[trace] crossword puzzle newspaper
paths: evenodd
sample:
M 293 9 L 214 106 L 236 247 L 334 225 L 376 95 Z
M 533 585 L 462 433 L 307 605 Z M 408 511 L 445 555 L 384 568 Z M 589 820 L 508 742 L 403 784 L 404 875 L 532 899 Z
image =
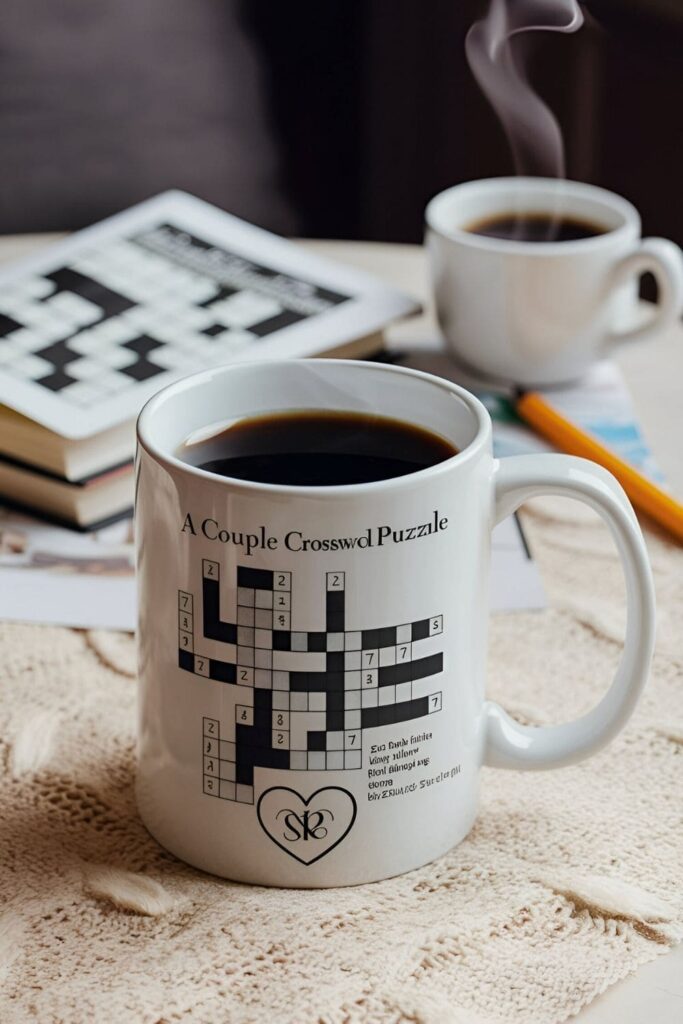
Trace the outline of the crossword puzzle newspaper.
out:
M 0 273 L 0 401 L 69 439 L 85 437 L 134 417 L 146 399 L 170 381 L 200 369 L 240 359 L 308 356 L 321 353 L 360 354 L 353 345 L 381 330 L 389 322 L 419 309 L 416 301 L 364 273 L 325 260 L 288 241 L 246 223 L 187 194 L 170 191 L 81 232 Z

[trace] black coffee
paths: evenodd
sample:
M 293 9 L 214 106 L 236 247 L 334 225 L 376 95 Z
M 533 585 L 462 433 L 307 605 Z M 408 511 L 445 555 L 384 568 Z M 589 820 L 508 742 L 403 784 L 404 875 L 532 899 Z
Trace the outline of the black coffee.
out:
M 218 475 L 263 483 L 309 486 L 322 486 L 365 483 L 403 476 L 439 463 L 457 454 L 457 449 L 449 442 L 425 429 L 392 418 L 346 412 L 297 411 L 245 419 L 210 437 L 185 443 L 178 454 L 186 462 Z
M 492 238 L 529 242 L 568 241 L 585 239 L 606 233 L 609 229 L 602 225 L 594 222 L 568 216 L 556 217 L 550 214 L 522 213 L 505 213 L 481 219 L 466 226 L 465 230 L 471 233 Z

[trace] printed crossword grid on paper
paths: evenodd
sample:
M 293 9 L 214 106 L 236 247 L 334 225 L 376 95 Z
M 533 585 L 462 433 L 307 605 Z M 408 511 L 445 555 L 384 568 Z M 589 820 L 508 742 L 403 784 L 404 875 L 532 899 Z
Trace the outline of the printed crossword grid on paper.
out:
M 0 369 L 15 377 L 34 382 L 77 408 L 86 409 L 139 383 L 169 372 L 177 373 L 223 363 L 235 353 L 281 329 L 344 302 L 349 297 L 279 273 L 168 224 L 160 224 L 129 238 L 115 237 L 85 248 L 71 263 L 44 274 L 34 274 L 4 288 L 0 300 Z
M 237 622 L 222 621 L 220 610 L 220 571 L 218 562 L 202 560 L 202 612 L 199 616 L 194 594 L 179 590 L 179 666 L 188 672 L 240 688 L 235 707 L 234 739 L 222 737 L 218 719 L 203 718 L 203 785 L 206 795 L 247 803 L 254 801 L 254 769 L 259 767 L 301 770 L 361 769 L 363 736 L 367 729 L 416 719 L 441 710 L 442 693 L 433 689 L 432 677 L 443 670 L 443 653 L 423 653 L 424 642 L 443 631 L 442 615 L 400 625 L 348 631 L 345 610 L 345 574 L 328 572 L 325 578 L 325 630 L 300 632 L 292 628 L 292 573 L 237 567 Z M 228 645 L 227 660 L 212 659 L 201 652 L 202 638 Z M 202 636 L 195 641 L 195 620 L 202 624 Z

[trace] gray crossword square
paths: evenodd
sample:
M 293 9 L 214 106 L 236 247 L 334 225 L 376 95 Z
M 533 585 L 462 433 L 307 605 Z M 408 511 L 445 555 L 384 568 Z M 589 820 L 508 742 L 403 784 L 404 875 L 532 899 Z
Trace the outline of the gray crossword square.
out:
M 345 671 L 344 678 L 345 690 L 349 691 L 360 688 L 361 684 L 361 675 L 360 671 Z
M 244 666 L 254 666 L 254 648 L 250 647 L 238 646 L 237 651 L 237 663 Z
M 272 668 L 272 649 L 268 648 L 257 648 L 255 651 L 255 658 L 254 663 L 256 668 L 265 668 L 269 669 Z
M 361 690 L 351 690 L 346 692 L 345 699 L 345 710 L 354 710 L 361 707 Z M 376 690 L 371 691 L 376 693 Z
M 343 732 L 337 731 L 331 731 L 326 734 L 326 748 L 328 751 L 333 750 L 342 750 L 344 745 L 344 736 Z
M 275 670 L 273 673 L 273 690 L 289 690 L 289 673 L 285 671 Z
M 328 752 L 326 756 L 326 768 L 329 770 L 339 770 L 344 768 L 344 752 L 340 750 L 338 751 Z
M 268 629 L 272 628 L 272 613 L 269 609 L 257 608 L 253 610 L 253 621 L 250 623 L 244 623 L 254 625 L 258 628 Z
M 237 611 L 237 625 L 254 626 L 254 607 L 238 606 Z
M 335 632 L 337 633 L 327 633 L 327 652 L 344 651 L 344 633 Z
M 345 633 L 345 651 L 353 651 L 360 650 L 362 645 L 362 637 L 360 631 L 351 631 Z
M 412 627 L 409 625 L 401 625 L 397 627 L 396 636 L 397 644 L 402 644 L 410 642 L 412 637 Z
M 296 770 L 307 770 L 307 753 L 304 751 L 290 751 L 290 768 Z
M 272 647 L 272 632 L 268 629 L 258 629 L 258 628 L 253 631 L 254 635 L 254 640 L 253 640 L 255 647 L 271 649 Z
M 326 756 L 325 752 L 308 752 L 308 766 L 309 770 L 320 770 L 325 768 L 325 764 Z
M 303 632 L 291 632 L 291 650 L 300 652 L 307 651 L 308 647 L 307 638 L 307 633 Z
M 272 591 L 258 589 L 255 593 L 255 606 L 258 608 L 272 609 L 273 603 L 273 596 Z
M 305 692 L 290 692 L 290 709 L 293 711 L 308 711 L 308 694 Z
M 392 704 L 395 702 L 395 685 L 388 685 L 390 686 L 385 686 L 379 689 L 379 705 L 382 706 Z
M 284 691 L 274 691 L 272 697 L 272 708 L 278 710 L 289 710 L 290 704 L 290 696 L 288 692 Z
M 325 711 L 326 707 L 326 694 L 322 692 L 310 692 L 308 695 L 308 709 L 311 711 Z
M 253 647 L 254 643 L 254 628 L 243 626 L 237 626 L 237 643 L 241 646 Z

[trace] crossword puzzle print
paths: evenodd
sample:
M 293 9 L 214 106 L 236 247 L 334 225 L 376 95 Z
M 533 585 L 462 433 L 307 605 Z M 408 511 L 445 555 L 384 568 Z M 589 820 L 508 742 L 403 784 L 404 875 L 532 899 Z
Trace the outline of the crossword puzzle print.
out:
M 5 288 L 0 298 L 0 369 L 15 377 L 34 382 L 78 408 L 87 408 L 139 383 L 164 374 L 186 372 L 227 361 L 230 356 L 274 332 L 344 302 L 348 297 L 278 273 L 165 223 L 126 239 L 118 237 L 85 249 L 71 264 L 42 275 L 29 276 Z
M 361 769 L 364 732 L 375 727 L 416 719 L 441 710 L 442 692 L 433 690 L 432 677 L 443 671 L 443 653 L 420 652 L 421 642 L 443 632 L 442 615 L 409 623 L 360 630 L 347 628 L 344 572 L 325 574 L 325 630 L 299 631 L 292 629 L 292 573 L 237 567 L 237 622 L 221 619 L 220 574 L 218 562 L 203 560 L 202 606 L 199 618 L 195 595 L 179 590 L 179 668 L 239 688 L 236 701 L 234 738 L 221 735 L 220 721 L 203 718 L 204 793 L 220 798 L 254 803 L 254 770 L 259 767 L 300 770 Z M 210 657 L 201 652 L 204 638 L 227 645 L 225 661 Z

